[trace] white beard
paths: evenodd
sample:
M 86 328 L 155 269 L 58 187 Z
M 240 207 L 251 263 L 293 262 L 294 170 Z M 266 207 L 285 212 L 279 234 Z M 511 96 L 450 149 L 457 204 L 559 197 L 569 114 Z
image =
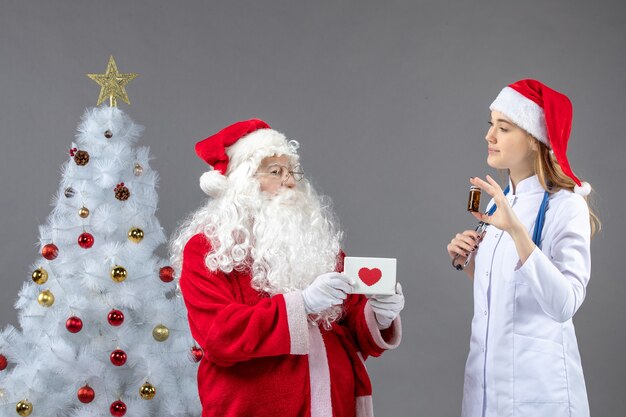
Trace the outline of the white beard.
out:
M 341 233 L 336 231 L 329 210 L 329 206 L 324 206 L 315 194 L 292 189 L 287 189 L 274 196 L 265 196 L 254 218 L 252 230 L 252 287 L 259 291 L 265 292 L 271 295 L 305 289 L 319 275 L 336 270 L 340 246 Z M 341 306 L 334 306 L 311 318 L 316 322 L 321 323 L 329 330 L 332 323 L 341 317 L 342 311 Z
M 174 264 L 179 267 L 183 245 L 193 234 L 203 232 L 212 243 L 212 251 L 207 254 L 205 262 L 209 270 L 229 273 L 234 270 L 250 272 L 252 276 L 251 287 L 270 296 L 304 289 L 319 275 L 335 270 L 341 246 L 342 234 L 334 217 L 329 199 L 318 195 L 306 179 L 300 182 L 296 189 L 284 189 L 276 195 L 268 195 L 261 192 L 255 180 L 248 178 L 240 182 L 233 182 L 231 188 L 220 198 L 210 201 L 183 224 L 171 245 L 174 255 Z M 336 306 L 312 318 L 328 327 L 341 316 L 341 306 Z
M 318 275 L 335 270 L 340 247 L 339 236 L 334 230 L 332 221 L 324 212 L 328 208 L 322 206 L 318 197 L 298 190 L 287 189 L 271 197 L 263 196 L 261 205 L 254 216 L 254 224 L 252 228 L 252 267 L 253 277 L 252 284 L 255 289 L 272 294 L 305 289 Z

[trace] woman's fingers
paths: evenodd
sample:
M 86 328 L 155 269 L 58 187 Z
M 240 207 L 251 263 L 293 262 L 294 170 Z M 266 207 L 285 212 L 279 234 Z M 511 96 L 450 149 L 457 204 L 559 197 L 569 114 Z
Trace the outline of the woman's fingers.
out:
M 484 180 L 478 177 L 474 177 L 470 179 L 470 184 L 477 186 L 482 190 L 486 192 L 497 200 L 504 196 L 502 188 L 500 186 L 491 176 L 487 175 L 486 177 L 487 181 Z
M 489 175 L 486 176 L 488 183 L 493 187 L 496 192 L 501 192 L 502 190 L 499 184 Z
M 459 256 L 467 256 L 476 249 L 477 245 L 474 241 L 469 238 L 465 238 L 468 240 L 459 239 L 455 238 L 448 246 L 448 252 L 461 255 Z
M 452 259 L 457 255 L 466 258 L 471 253 L 477 249 L 479 243 L 482 238 L 480 234 L 473 230 L 468 230 L 457 234 L 453 237 L 451 241 L 447 246 L 447 250 Z
M 481 221 L 485 223 L 490 224 L 490 222 L 491 216 L 484 214 L 475 212 L 471 212 L 472 215 L 479 221 Z
M 473 237 L 465 235 L 459 234 L 457 234 L 456 239 L 461 246 L 470 250 L 474 250 L 477 246 L 477 242 Z
M 474 177 L 470 179 L 470 183 L 473 185 L 477 186 L 482 190 L 486 192 L 493 197 L 495 193 L 495 191 L 491 185 L 487 182 L 478 177 Z
M 457 250 L 457 254 L 458 253 L 463 256 L 466 256 L 474 250 L 474 247 L 464 242 L 457 242 L 455 246 Z
M 481 237 L 479 233 L 477 231 L 473 230 L 467 230 L 463 232 L 463 235 L 472 237 L 475 241 L 478 241 Z
M 447 246 L 447 250 L 451 258 L 453 258 L 456 256 L 467 257 L 468 255 L 468 251 L 464 250 L 457 245 L 453 243 L 451 243 Z

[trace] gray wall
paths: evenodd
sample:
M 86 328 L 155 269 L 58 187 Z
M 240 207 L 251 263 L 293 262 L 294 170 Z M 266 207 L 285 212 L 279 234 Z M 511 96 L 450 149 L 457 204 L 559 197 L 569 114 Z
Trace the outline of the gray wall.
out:
M 455 232 L 475 225 L 465 208 L 469 176 L 489 174 L 485 161 L 488 105 L 504 85 L 524 77 L 535 77 L 570 95 L 576 113 L 569 155 L 574 170 L 594 185 L 605 230 L 593 242 L 593 272 L 586 301 L 575 317 L 593 416 L 621 416 L 626 405 L 625 393 L 624 326 L 626 285 L 621 250 L 626 230 L 619 214 L 626 204 L 624 189 L 626 65 L 624 3 L 619 1 L 340 1 L 86 1 L 48 1 L 0 0 L 0 249 L 0 325 L 18 322 L 12 305 L 22 284 L 30 276 L 29 264 L 36 259 L 37 228 L 50 211 L 49 202 L 58 184 L 60 168 L 84 108 L 95 104 L 99 88 L 83 74 L 103 71 L 110 53 L 114 54 L 121 72 L 136 72 L 141 75 L 127 87 L 133 106 L 121 105 L 135 121 L 147 127 L 141 143 L 150 145 L 161 177 L 159 218 L 169 233 L 183 216 L 201 204 L 204 197 L 197 184 L 205 165 L 193 154 L 194 143 L 233 121 L 256 116 L 301 142 L 305 169 L 323 192 L 333 197 L 347 235 L 346 252 L 358 256 L 397 257 L 407 300 L 404 316 L 404 342 L 400 349 L 368 364 L 374 381 L 376 413 L 382 416 L 453 416 L 459 414 L 463 369 L 468 348 L 472 295 L 469 281 L 451 268 L 444 247 Z

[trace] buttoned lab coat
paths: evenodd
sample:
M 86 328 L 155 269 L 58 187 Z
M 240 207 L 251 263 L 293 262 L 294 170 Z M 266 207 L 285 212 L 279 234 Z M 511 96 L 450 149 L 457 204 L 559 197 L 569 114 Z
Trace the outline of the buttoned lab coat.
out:
M 579 195 L 562 189 L 549 197 L 540 249 L 536 247 L 527 260 L 521 266 L 514 242 L 509 234 L 490 225 L 476 253 L 473 285 L 474 295 L 474 310 L 469 353 L 465 371 L 462 410 L 463 417 L 489 416 L 576 417 L 589 416 L 587 395 L 572 317 L 583 302 L 590 275 L 590 232 L 589 211 L 585 200 Z M 536 175 L 521 181 L 514 192 L 506 196 L 514 211 L 531 235 L 544 193 Z

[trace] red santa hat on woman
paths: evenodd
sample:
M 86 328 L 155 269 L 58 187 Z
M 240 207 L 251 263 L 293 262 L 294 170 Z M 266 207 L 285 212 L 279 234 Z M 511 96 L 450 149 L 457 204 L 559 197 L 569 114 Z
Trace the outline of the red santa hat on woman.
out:
M 538 81 L 530 79 L 526 79 L 515 82 L 504 88 L 490 106 L 490 110 L 502 112 L 517 125 L 550 148 L 553 152 L 563 172 L 575 182 L 574 191 L 578 194 L 585 196 L 592 190 L 588 182 L 583 182 L 575 175 L 570 167 L 566 152 L 572 124 L 573 111 L 571 102 L 567 96 L 552 89 Z
M 204 173 L 200 179 L 200 186 L 205 193 L 212 197 L 219 197 L 229 188 L 228 176 L 246 161 L 252 162 L 253 171 L 247 173 L 248 178 L 254 175 L 262 159 L 269 156 L 288 155 L 297 157 L 298 142 L 292 140 L 288 141 L 283 134 L 274 130 L 265 122 L 258 118 L 234 123 L 215 134 L 197 143 L 195 149 L 198 156 L 213 168 L 209 171 Z

